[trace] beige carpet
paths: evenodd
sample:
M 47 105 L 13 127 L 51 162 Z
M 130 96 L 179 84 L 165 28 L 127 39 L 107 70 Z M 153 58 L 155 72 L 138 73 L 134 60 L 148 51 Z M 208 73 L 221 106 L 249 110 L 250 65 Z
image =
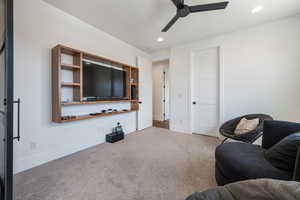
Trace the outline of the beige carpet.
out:
M 113 144 L 102 144 L 72 155 L 43 165 L 19 174 L 15 176 L 15 199 L 18 200 L 183 200 L 190 194 L 196 191 L 202 191 L 216 185 L 214 177 L 214 151 L 219 141 L 214 138 L 204 136 L 175 133 L 165 129 L 154 128 L 150 128 L 140 132 L 128 135 L 124 141 Z

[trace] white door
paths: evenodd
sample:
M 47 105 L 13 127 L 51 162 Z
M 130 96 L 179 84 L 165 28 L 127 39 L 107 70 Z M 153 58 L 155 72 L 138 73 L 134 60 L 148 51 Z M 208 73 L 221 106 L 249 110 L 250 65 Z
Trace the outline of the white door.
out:
M 191 125 L 193 133 L 214 136 L 218 137 L 217 130 L 219 123 L 219 48 L 210 48 L 210 49 L 195 51 L 192 54 L 191 81 L 191 98 L 192 102 L 191 109 Z
M 138 130 L 141 130 L 152 126 L 152 62 L 150 59 L 138 56 L 137 61 L 137 65 L 139 68 L 139 100 L 140 102 L 138 114 L 138 118 L 137 122 L 138 126 L 137 125 Z

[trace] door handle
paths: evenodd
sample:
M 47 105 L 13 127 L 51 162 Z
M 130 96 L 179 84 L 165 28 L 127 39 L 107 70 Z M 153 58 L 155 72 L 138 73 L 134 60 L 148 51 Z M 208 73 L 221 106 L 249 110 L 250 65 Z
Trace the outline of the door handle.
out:
M 19 97 L 16 101 L 13 101 L 14 104 L 15 102 L 18 106 L 16 107 L 18 108 L 17 111 L 17 136 L 12 138 L 15 139 L 19 141 L 20 141 L 20 105 L 21 101 Z
M 142 101 L 137 102 L 140 104 L 142 104 Z
M 196 105 L 196 101 L 193 101 L 192 104 L 195 105 Z
M 6 115 L 6 113 L 4 111 L 0 110 L 1 117 L 0 120 L 1 124 L 5 124 L 5 120 L 4 119 Z
M 5 47 L 5 41 L 1 44 L 0 53 L 1 55 L 4 51 Z

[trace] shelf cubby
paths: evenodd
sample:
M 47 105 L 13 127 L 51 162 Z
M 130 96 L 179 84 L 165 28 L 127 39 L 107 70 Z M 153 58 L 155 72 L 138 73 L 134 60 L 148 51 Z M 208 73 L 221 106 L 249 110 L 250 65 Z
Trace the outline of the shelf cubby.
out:
M 67 64 L 61 64 L 62 69 L 69 70 L 80 70 L 81 68 L 81 67 L 77 65 Z
M 79 83 L 66 82 L 62 82 L 62 86 L 69 87 L 79 87 L 82 85 Z

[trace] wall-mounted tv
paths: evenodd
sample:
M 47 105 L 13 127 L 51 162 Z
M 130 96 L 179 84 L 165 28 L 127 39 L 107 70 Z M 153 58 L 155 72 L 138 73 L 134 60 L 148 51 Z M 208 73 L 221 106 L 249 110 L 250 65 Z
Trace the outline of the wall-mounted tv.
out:
M 126 72 L 119 68 L 98 63 L 83 61 L 83 96 L 88 100 L 104 100 L 123 99 L 126 95 Z

